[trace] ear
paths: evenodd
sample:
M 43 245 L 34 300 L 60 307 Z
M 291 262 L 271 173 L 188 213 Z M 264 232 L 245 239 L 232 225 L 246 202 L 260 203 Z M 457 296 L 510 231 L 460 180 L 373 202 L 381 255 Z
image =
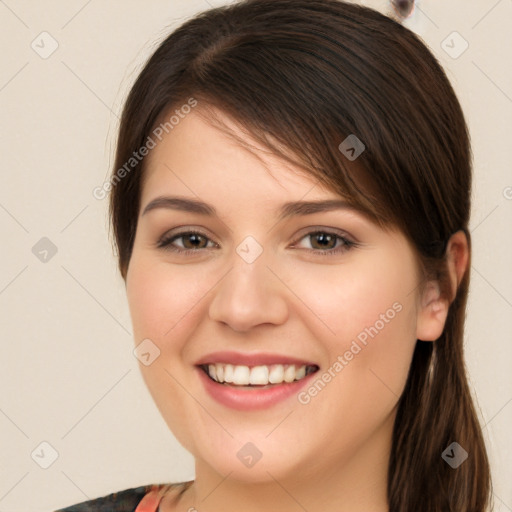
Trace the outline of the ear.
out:
M 450 297 L 442 296 L 438 281 L 429 281 L 425 287 L 424 291 L 420 299 L 420 304 L 418 312 L 416 338 L 423 341 L 435 341 L 440 337 L 443 331 L 451 302 L 454 300 L 459 285 L 467 269 L 469 258 L 469 250 L 467 238 L 463 231 L 458 231 L 450 237 L 446 248 L 445 257 L 448 275 L 450 282 Z

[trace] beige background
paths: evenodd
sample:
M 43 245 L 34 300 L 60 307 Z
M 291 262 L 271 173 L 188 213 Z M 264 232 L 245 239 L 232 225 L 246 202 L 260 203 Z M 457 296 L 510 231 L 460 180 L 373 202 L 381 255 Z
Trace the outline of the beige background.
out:
M 118 274 L 108 236 L 106 200 L 96 200 L 91 193 L 108 175 L 119 114 L 125 94 L 145 59 L 170 29 L 198 11 L 226 2 L 210 0 L 99 1 L 76 0 L 58 1 L 0 0 L 1 65 L 0 70 L 1 153 L 0 228 L 2 239 L 0 278 L 0 302 L 2 351 L 0 417 L 1 441 L 0 511 L 47 511 L 142 484 L 193 479 L 193 460 L 168 431 L 139 374 L 123 283 Z M 512 43 L 512 0 L 422 0 L 407 24 L 422 36 L 446 70 L 458 94 L 469 123 L 473 143 L 475 178 L 472 229 L 474 248 L 467 330 L 467 363 L 478 400 L 494 471 L 496 511 L 512 511 L 512 456 L 510 434 L 512 423 L 512 348 L 510 326 L 512 315 L 512 170 L 512 73 L 510 63 Z M 49 238 L 58 251 L 43 263 L 31 250 L 42 237 Z M 361 2 L 387 12 L 388 2 L 383 0 Z M 469 45 L 466 51 L 454 58 L 464 47 L 464 39 Z M 48 57 L 53 44 L 59 47 Z M 54 450 L 59 456 L 51 463 Z

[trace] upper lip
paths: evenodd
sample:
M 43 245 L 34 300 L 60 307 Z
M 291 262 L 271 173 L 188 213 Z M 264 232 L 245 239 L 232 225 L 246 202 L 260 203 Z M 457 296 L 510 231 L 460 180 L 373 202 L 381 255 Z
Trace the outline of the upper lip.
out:
M 198 366 L 208 364 L 221 363 L 237 365 L 253 366 L 279 364 L 287 364 L 318 366 L 313 362 L 281 354 L 261 353 L 243 353 L 231 351 L 218 351 L 206 355 L 200 358 L 195 364 Z

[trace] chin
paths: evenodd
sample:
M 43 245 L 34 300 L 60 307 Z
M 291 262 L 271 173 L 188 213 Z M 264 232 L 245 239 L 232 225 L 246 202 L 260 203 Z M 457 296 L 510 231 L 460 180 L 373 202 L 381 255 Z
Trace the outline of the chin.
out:
M 272 442 L 262 434 L 262 440 L 242 442 L 239 435 L 236 439 L 230 439 L 229 443 L 225 441 L 216 449 L 215 444 L 209 444 L 202 453 L 196 456 L 196 460 L 200 459 L 218 474 L 225 476 L 229 475 L 229 479 L 247 483 L 263 483 L 274 482 L 274 478 L 279 481 L 288 479 L 290 476 L 297 477 L 297 473 L 301 465 L 296 453 L 291 453 L 277 437 Z

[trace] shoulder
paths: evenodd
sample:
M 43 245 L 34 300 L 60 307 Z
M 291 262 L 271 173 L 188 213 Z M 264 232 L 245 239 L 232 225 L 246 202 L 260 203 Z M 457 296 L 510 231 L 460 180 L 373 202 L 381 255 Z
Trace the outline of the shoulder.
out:
M 164 483 L 160 484 L 150 484 L 133 488 L 117 491 L 111 494 L 86 501 L 57 510 L 54 512 L 134 512 L 138 505 L 144 497 L 144 496 L 152 491 L 163 489 L 165 487 L 181 486 L 183 484 L 173 484 Z

